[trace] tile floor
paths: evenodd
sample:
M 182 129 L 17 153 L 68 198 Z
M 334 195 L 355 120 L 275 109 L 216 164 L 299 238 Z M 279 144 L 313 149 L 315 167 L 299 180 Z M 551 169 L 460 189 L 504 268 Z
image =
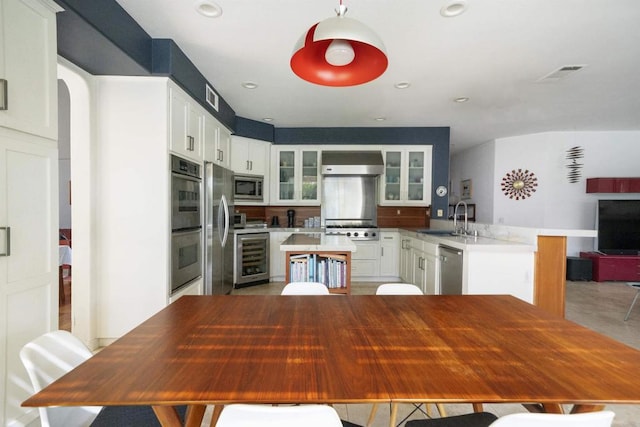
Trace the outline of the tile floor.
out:
M 567 282 L 566 318 L 636 348 L 640 349 L 640 301 L 634 309 L 628 321 L 623 320 L 636 291 L 624 283 L 614 282 Z M 640 405 L 608 405 L 607 409 L 613 410 L 616 414 L 613 426 L 640 427 Z M 342 419 L 361 425 L 366 423 L 371 407 L 365 404 L 334 405 Z M 234 290 L 234 294 L 279 294 L 283 286 L 283 283 L 272 283 Z M 521 405 L 507 404 L 487 404 L 484 409 L 499 415 L 524 411 Z M 378 283 L 364 282 L 352 283 L 352 294 L 374 294 Z M 380 405 L 373 427 L 387 427 L 389 418 L 389 409 L 387 405 Z M 470 405 L 445 405 L 448 415 L 466 413 L 472 410 Z M 402 405 L 399 411 L 399 420 L 411 411 L 411 405 Z M 209 426 L 210 416 L 208 411 L 202 426 Z M 413 415 L 412 418 L 418 418 L 422 415 Z M 629 375 L 638 375 L 635 371 Z

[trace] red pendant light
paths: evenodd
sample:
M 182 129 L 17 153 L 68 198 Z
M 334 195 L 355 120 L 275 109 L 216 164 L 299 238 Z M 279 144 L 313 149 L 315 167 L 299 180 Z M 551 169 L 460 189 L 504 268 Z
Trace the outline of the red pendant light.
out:
M 384 45 L 379 37 L 368 27 L 356 20 L 345 17 L 347 9 L 341 2 L 336 17 L 329 18 L 312 26 L 299 40 L 296 45 L 290 63 L 291 68 L 296 75 L 305 80 L 319 85 L 336 87 L 357 85 L 369 82 L 383 74 L 388 65 Z

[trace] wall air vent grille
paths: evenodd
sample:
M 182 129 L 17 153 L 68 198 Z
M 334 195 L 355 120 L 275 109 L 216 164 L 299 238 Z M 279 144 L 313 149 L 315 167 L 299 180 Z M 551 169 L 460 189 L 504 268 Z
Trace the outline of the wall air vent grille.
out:
M 205 85 L 206 91 L 206 101 L 209 105 L 213 107 L 215 111 L 219 111 L 219 97 L 217 93 L 208 85 Z
M 565 78 L 584 68 L 587 65 L 567 65 L 561 67 L 542 77 L 537 80 L 537 82 L 555 82 Z

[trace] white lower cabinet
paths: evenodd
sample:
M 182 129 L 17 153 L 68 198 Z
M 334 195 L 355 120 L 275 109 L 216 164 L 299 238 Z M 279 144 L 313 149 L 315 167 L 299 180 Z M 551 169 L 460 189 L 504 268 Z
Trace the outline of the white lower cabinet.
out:
M 439 258 L 438 245 L 427 242 L 423 242 L 424 260 L 424 293 L 430 295 L 440 294 L 439 283 Z
M 371 278 L 379 276 L 380 256 L 380 245 L 379 241 L 353 241 L 357 248 L 356 252 L 353 252 L 351 261 L 352 263 L 351 270 L 352 278 Z
M 422 290 L 424 294 L 431 295 L 439 293 L 438 284 L 438 245 L 423 241 L 419 239 L 409 239 L 410 243 L 412 282 Z
M 289 237 L 293 233 L 289 232 L 270 232 L 270 281 L 283 281 L 287 282 L 289 280 L 285 280 L 285 252 L 281 251 L 280 248 L 281 243 Z
M 401 281 L 405 283 L 413 283 L 413 275 L 411 245 L 411 239 L 405 236 L 400 235 L 399 274 Z
M 400 236 L 398 232 L 380 232 L 380 261 L 379 266 L 380 270 L 379 272 L 382 277 L 400 277 Z

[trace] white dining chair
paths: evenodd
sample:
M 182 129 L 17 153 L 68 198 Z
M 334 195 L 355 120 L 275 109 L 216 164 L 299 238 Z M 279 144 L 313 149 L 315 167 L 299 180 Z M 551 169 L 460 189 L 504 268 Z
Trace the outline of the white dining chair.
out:
M 316 282 L 290 282 L 282 289 L 281 295 L 329 295 L 330 293 L 326 285 Z
M 265 405 L 233 404 L 224 407 L 216 424 L 216 427 L 298 427 L 302 425 L 306 427 L 342 427 L 342 423 L 335 409 L 326 405 L 316 405 L 277 406 Z
M 92 353 L 82 342 L 70 333 L 60 330 L 46 333 L 26 344 L 20 351 L 20 358 L 26 369 L 35 392 L 39 391 L 91 357 Z M 103 407 L 38 407 L 42 427 L 51 427 L 90 426 Z
M 59 330 L 43 334 L 25 345 L 19 353 L 22 362 L 26 369 L 34 390 L 38 392 L 80 364 L 92 357 L 92 352 L 77 338 L 67 331 Z M 160 426 L 160 424 L 151 406 L 71 406 L 67 407 L 38 407 L 41 427 L 109 427 L 121 425 Z M 177 407 L 179 416 L 184 419 L 186 412 L 186 406 Z
M 423 295 L 423 293 L 419 287 L 415 285 L 407 283 L 386 283 L 378 286 L 376 290 L 376 295 Z
M 575 414 L 522 413 L 505 415 L 499 418 L 492 414 L 484 412 L 478 413 L 473 413 L 437 419 L 433 419 L 411 420 L 406 423 L 404 427 L 440 427 L 444 426 L 451 427 L 538 427 L 542 426 L 547 427 L 611 427 L 615 414 L 611 411 L 598 411 L 594 412 Z

